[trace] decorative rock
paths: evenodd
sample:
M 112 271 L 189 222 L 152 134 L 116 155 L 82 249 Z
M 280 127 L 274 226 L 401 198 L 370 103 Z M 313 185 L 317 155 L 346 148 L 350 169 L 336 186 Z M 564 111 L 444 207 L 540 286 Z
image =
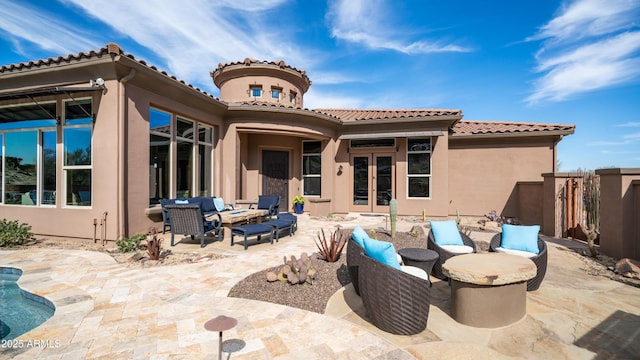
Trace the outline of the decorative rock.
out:
M 615 272 L 624 276 L 631 278 L 640 279 L 640 262 L 632 259 L 627 258 L 623 258 L 617 262 L 615 268 Z
M 136 252 L 136 253 L 132 255 L 129 259 L 130 262 L 135 262 L 140 260 L 145 257 L 144 256 L 141 252 Z

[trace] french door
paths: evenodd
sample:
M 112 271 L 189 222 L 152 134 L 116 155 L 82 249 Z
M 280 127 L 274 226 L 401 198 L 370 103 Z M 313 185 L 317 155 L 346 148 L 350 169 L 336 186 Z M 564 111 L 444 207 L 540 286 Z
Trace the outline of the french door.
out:
M 391 199 L 395 197 L 395 166 L 393 154 L 355 154 L 351 155 L 351 202 L 350 211 L 359 212 L 388 213 L 389 209 L 388 206 Z

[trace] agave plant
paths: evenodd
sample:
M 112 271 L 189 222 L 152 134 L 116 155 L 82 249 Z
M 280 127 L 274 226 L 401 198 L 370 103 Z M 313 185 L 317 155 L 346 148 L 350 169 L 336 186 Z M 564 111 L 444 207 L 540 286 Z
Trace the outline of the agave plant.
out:
M 321 229 L 321 233 L 317 233 L 317 242 L 315 238 L 314 241 L 319 251 L 320 256 L 327 262 L 336 262 L 340 257 L 341 253 L 343 249 L 346 244 L 347 237 L 343 235 L 341 230 L 338 226 L 338 229 L 334 232 L 330 232 L 328 239 L 323 229 Z

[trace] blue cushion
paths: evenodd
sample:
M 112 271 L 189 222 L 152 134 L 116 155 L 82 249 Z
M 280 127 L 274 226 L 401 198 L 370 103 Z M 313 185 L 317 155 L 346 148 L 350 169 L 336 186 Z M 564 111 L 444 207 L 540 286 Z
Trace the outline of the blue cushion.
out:
M 201 207 L 203 212 L 208 213 L 213 212 L 217 210 L 214 204 L 214 198 L 210 197 L 198 197 L 199 200 L 200 198 L 201 203 Z
M 432 230 L 436 244 L 440 246 L 445 245 L 464 245 L 463 241 L 456 224 L 455 220 L 448 220 L 446 221 L 430 221 L 431 230 Z
M 217 198 L 213 198 L 213 202 L 215 209 L 216 210 L 220 212 L 225 210 L 225 206 L 224 202 L 222 198 L 216 197 Z
M 188 205 L 189 203 L 189 201 L 185 199 L 186 200 L 176 200 L 173 202 L 177 205 Z
M 502 232 L 501 247 L 512 250 L 516 250 L 525 251 L 537 254 L 539 254 L 538 243 L 538 234 L 540 230 L 540 225 L 526 226 L 502 224 Z
M 392 267 L 399 270 L 401 269 L 398 260 L 397 254 L 395 248 L 393 244 L 389 242 L 375 240 L 368 237 L 366 237 L 364 241 L 364 247 L 366 255 L 384 264 Z
M 367 237 L 368 239 L 368 236 L 364 230 L 359 226 L 356 226 L 353 231 L 351 236 L 354 241 L 360 246 L 364 249 L 364 242 Z

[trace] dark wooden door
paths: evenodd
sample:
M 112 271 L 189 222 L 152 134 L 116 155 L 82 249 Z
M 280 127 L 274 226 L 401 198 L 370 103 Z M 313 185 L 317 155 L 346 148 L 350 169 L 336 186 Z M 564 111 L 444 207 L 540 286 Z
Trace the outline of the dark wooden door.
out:
M 262 150 L 262 195 L 280 195 L 280 210 L 286 212 L 289 207 L 288 187 L 289 175 L 289 153 L 285 151 L 280 151 Z

